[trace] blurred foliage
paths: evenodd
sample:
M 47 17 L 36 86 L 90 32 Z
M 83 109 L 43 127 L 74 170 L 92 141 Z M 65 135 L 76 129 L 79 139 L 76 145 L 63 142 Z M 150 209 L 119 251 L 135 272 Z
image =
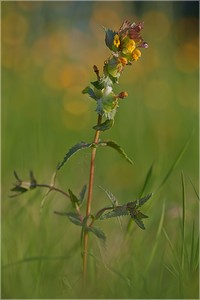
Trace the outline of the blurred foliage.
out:
M 116 140 L 134 161 L 134 166 L 128 164 L 110 149 L 99 148 L 97 153 L 93 209 L 100 208 L 108 201 L 98 186 L 106 187 L 115 194 L 121 204 L 135 200 L 140 193 L 150 166 L 154 163 L 152 178 L 147 187 L 147 192 L 154 192 L 161 182 L 193 129 L 195 130 L 192 140 L 180 163 L 160 192 L 154 196 L 146 207 L 149 217 L 145 224 L 147 229 L 143 232 L 133 226 L 132 236 L 123 244 L 123 234 L 118 232 L 118 222 L 105 221 L 103 228 L 108 235 L 108 246 L 101 260 L 108 262 L 111 267 L 106 268 L 94 256 L 102 252 L 95 239 L 91 237 L 92 252 L 90 261 L 91 279 L 93 283 L 87 297 L 102 298 L 179 298 L 178 281 L 164 266 L 174 259 L 164 235 L 160 235 L 159 241 L 155 240 L 164 201 L 165 207 L 164 227 L 176 249 L 179 250 L 181 205 L 181 171 L 185 173 L 186 203 L 186 223 L 185 234 L 186 248 L 191 246 L 191 231 L 198 228 L 198 201 L 192 185 L 197 189 L 199 183 L 198 174 L 198 132 L 199 62 L 198 1 L 156 2 L 148 1 L 107 2 L 95 1 L 34 1 L 2 1 L 1 6 L 1 25 L 2 127 L 2 266 L 8 266 L 2 269 L 2 299 L 35 298 L 82 298 L 81 289 L 75 288 L 80 285 L 81 261 L 78 236 L 80 231 L 64 219 L 52 214 L 54 210 L 64 211 L 69 203 L 59 195 L 52 195 L 40 215 L 40 204 L 44 192 L 33 191 L 18 198 L 8 199 L 10 187 L 13 180 L 13 170 L 18 171 L 23 178 L 31 168 L 42 183 L 50 181 L 51 176 L 57 165 L 71 146 L 80 141 L 91 142 L 94 132 L 92 128 L 96 120 L 94 102 L 81 94 L 84 87 L 96 79 L 92 69 L 94 63 L 102 71 L 104 60 L 109 56 L 109 50 L 105 48 L 103 26 L 117 30 L 125 18 L 131 21 L 144 21 L 143 35 L 149 46 L 140 59 L 133 67 L 127 68 L 121 78 L 119 91 L 126 90 L 129 96 L 122 102 L 113 127 L 110 131 L 102 133 L 102 138 Z M 59 174 L 58 185 L 77 192 L 88 180 L 90 148 L 72 158 Z M 198 298 L 198 272 L 194 272 L 185 282 L 183 298 Z M 156 255 L 147 273 L 142 275 L 149 258 L 148 253 L 156 243 L 160 243 Z M 21 260 L 26 260 L 16 265 L 11 264 Z M 127 223 L 123 223 L 124 231 Z

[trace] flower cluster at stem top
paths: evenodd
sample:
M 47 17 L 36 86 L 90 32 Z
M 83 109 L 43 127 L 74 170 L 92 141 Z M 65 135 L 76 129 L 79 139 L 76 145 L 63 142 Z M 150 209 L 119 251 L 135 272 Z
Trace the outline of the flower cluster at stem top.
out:
M 131 23 L 125 20 L 120 28 L 117 32 L 104 28 L 106 33 L 105 40 L 106 45 L 111 51 L 111 56 L 105 61 L 103 69 L 103 74 L 100 78 L 96 65 L 94 69 L 97 74 L 98 81 L 91 82 L 92 87 L 86 87 L 83 91 L 84 94 L 87 94 L 97 102 L 97 106 L 96 110 L 98 114 L 104 116 L 108 119 L 114 119 L 116 111 L 119 106 L 118 100 L 124 98 L 129 95 L 125 92 L 122 92 L 117 95 L 113 92 L 113 84 L 118 82 L 119 78 L 126 65 L 132 65 L 132 62 L 137 61 L 141 56 L 141 51 L 137 48 L 147 48 L 148 44 L 144 41 L 140 33 L 143 28 L 143 22 L 135 23 Z

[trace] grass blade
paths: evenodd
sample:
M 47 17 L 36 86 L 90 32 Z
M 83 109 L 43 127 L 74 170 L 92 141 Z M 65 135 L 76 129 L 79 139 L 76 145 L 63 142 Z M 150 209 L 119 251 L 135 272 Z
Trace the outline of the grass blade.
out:
M 192 229 L 192 235 L 191 242 L 190 257 L 190 262 L 189 264 L 190 268 L 190 272 L 192 273 L 194 262 L 194 222 L 193 220 Z
M 156 191 L 157 192 L 161 189 L 168 179 L 182 158 L 190 142 L 193 135 L 194 131 L 192 133 L 180 151 L 175 160 L 172 164 L 170 168 L 162 181 L 158 187 Z
M 198 193 L 195 187 L 190 178 L 189 179 L 191 184 L 193 188 L 198 200 L 200 200 L 199 194 Z
M 158 247 L 158 243 L 160 235 L 162 231 L 164 219 L 165 211 L 165 203 L 164 201 L 162 208 L 162 210 L 159 224 L 154 245 L 152 250 L 151 253 L 150 257 L 145 269 L 144 274 L 145 275 L 148 271 L 151 264 L 155 255 L 156 251 Z
M 185 202 L 185 188 L 184 175 L 182 171 L 181 175 L 182 191 L 182 242 L 181 259 L 181 266 L 183 270 L 184 266 L 184 252 L 185 240 L 184 242 L 185 236 L 185 205 L 186 207 Z
M 178 259 L 177 254 L 171 241 L 167 233 L 163 227 L 163 232 L 168 242 L 173 255 L 174 255 L 174 257 L 177 263 L 179 269 L 180 269 L 180 264 Z M 175 269 L 178 273 L 180 273 L 178 272 L 180 271 Z
M 143 185 L 142 189 L 140 193 L 139 197 L 140 199 L 143 195 L 150 180 L 152 175 L 153 170 L 153 166 L 154 164 L 153 162 L 149 169 L 146 175 L 145 181 Z

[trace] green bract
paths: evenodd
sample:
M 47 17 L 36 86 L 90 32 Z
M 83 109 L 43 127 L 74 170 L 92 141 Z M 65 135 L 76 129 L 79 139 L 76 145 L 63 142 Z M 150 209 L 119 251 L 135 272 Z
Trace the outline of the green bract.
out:
M 112 90 L 112 87 L 108 86 L 109 87 L 104 88 L 102 93 L 102 97 L 101 98 L 97 100 L 97 106 L 96 111 L 101 115 L 106 115 L 104 116 L 108 119 L 113 119 L 115 115 L 117 107 L 118 107 L 118 102 L 116 97 Z

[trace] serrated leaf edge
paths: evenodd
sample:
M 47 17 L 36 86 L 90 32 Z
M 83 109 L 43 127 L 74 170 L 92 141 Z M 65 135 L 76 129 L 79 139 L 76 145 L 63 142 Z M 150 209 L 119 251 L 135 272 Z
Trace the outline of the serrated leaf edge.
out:
M 70 157 L 76 153 L 78 151 L 82 149 L 88 148 L 91 147 L 92 143 L 89 143 L 81 142 L 76 144 L 72 147 L 71 147 L 64 157 L 64 158 L 61 163 L 58 164 L 57 169 L 58 170 L 60 170 L 63 165 L 68 161 Z

